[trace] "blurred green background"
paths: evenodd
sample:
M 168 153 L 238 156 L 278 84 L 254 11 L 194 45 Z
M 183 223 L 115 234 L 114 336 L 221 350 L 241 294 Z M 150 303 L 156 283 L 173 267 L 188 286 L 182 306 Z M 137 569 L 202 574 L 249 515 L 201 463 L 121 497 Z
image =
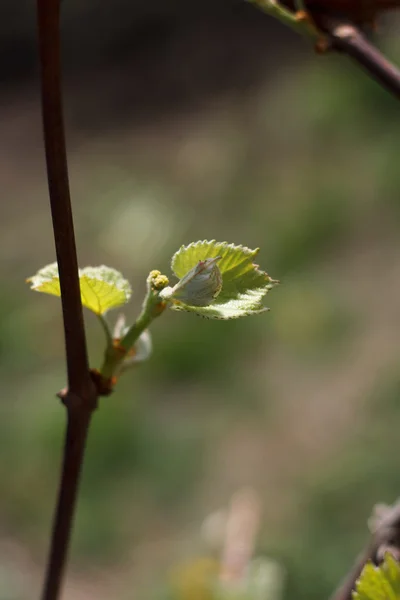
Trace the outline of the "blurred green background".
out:
M 342 57 L 320 57 L 290 32 L 241 2 L 171 3 L 66 1 L 64 20 L 65 58 L 65 99 L 72 195 L 81 266 L 103 264 L 117 268 L 131 281 L 135 296 L 125 312 L 132 320 L 139 309 L 148 272 L 156 268 L 168 274 L 170 257 L 181 244 L 207 238 L 260 247 L 259 265 L 283 283 L 267 296 L 268 314 L 232 322 L 210 322 L 181 313 L 168 313 L 153 325 L 154 355 L 149 363 L 122 378 L 114 395 L 102 399 L 90 433 L 64 600 L 168 598 L 171 570 L 210 553 L 200 532 L 204 518 L 228 504 L 233 493 L 249 485 L 262 499 L 262 519 L 255 553 L 277 559 L 286 570 L 285 598 L 326 599 L 349 567 L 367 537 L 366 520 L 376 501 L 393 502 L 400 493 L 398 454 L 400 415 L 400 124 L 398 103 Z M 3 74 L 0 126 L 2 132 L 0 149 L 2 281 L 0 293 L 0 366 L 2 397 L 0 408 L 0 600 L 27 600 L 39 595 L 57 486 L 65 416 L 55 393 L 66 383 L 60 302 L 31 292 L 23 280 L 54 259 L 41 134 L 33 6 L 2 1 L 7 15 L 0 37 Z M 92 366 L 100 364 L 104 335 L 92 315 L 85 314 Z M 393 20 L 379 40 L 390 56 L 400 61 L 398 26 Z M 193 591 L 179 600 L 206 598 Z

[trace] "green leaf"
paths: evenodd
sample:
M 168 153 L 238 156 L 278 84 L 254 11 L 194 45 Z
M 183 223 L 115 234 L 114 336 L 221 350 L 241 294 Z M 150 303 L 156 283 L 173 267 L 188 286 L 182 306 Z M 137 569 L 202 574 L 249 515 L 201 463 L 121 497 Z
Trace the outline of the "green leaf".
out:
M 365 566 L 356 585 L 356 589 L 353 593 L 353 600 L 400 600 L 400 565 L 389 552 L 386 552 L 384 561 L 379 567 L 369 562 Z
M 103 315 L 109 310 L 120 306 L 127 303 L 131 296 L 131 288 L 129 283 L 118 271 L 103 265 L 96 267 L 86 267 L 79 270 L 79 278 L 82 304 L 97 315 Z M 31 289 L 41 292 L 61 297 L 58 269 L 57 263 L 53 263 L 39 270 L 37 274 L 26 280 L 31 283 Z
M 160 295 L 170 302 L 170 307 L 174 310 L 182 310 L 192 312 L 204 317 L 218 319 L 233 319 L 248 315 L 261 313 L 268 310 L 262 303 L 262 299 L 272 287 L 278 283 L 269 277 L 267 273 L 261 271 L 253 261 L 259 250 L 251 250 L 247 247 L 213 241 L 200 241 L 183 247 L 172 257 L 172 269 L 180 281 L 174 288 L 165 288 Z M 209 281 L 204 280 L 205 268 L 198 269 L 201 262 L 203 266 L 205 260 L 210 277 L 215 278 L 219 273 L 222 278 L 222 288 L 217 290 L 217 294 L 211 294 L 213 288 Z M 202 282 L 206 287 L 203 296 L 196 274 L 203 278 Z M 199 297 L 202 303 L 208 293 L 209 303 L 205 306 L 199 304 Z M 197 299 L 190 302 L 191 296 L 195 291 Z M 210 259 L 218 259 L 218 261 L 210 261 Z M 181 293 L 184 288 L 185 294 Z

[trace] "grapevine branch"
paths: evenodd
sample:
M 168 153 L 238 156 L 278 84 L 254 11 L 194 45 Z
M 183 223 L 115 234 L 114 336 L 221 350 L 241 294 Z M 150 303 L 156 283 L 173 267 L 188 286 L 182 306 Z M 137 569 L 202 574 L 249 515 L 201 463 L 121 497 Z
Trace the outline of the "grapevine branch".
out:
M 328 2 L 314 2 L 316 11 L 311 8 L 305 0 L 248 0 L 264 12 L 276 18 L 299 33 L 314 40 L 318 50 L 323 51 L 331 49 L 349 56 L 365 71 L 382 86 L 400 100 L 400 70 L 394 65 L 365 37 L 360 28 L 347 18 L 336 16 L 334 12 L 328 12 Z
M 68 388 L 59 394 L 67 410 L 67 428 L 62 471 L 43 592 L 41 600 L 55 600 L 59 598 L 75 508 L 80 474 L 91 415 L 97 404 L 97 391 L 90 376 L 78 275 L 78 267 L 69 186 L 62 103 L 60 53 L 60 0 L 37 0 L 38 37 L 41 72 L 41 94 L 43 127 L 49 194 L 60 282 L 66 353 Z
M 42 112 L 48 183 L 57 259 L 59 270 L 66 352 L 68 388 L 59 394 L 67 410 L 67 425 L 62 472 L 42 599 L 55 600 L 59 598 L 74 514 L 78 487 L 88 430 L 92 414 L 97 405 L 98 393 L 90 375 L 79 286 L 78 269 L 69 187 L 61 92 L 60 41 L 59 21 L 61 0 L 37 0 L 39 50 L 41 69 Z M 380 83 L 400 99 L 400 72 L 392 65 L 374 48 L 354 25 L 326 19 L 322 26 L 330 39 L 333 48 L 352 57 Z M 375 550 L 375 542 L 358 564 L 345 585 L 335 596 L 333 600 L 347 600 L 366 558 L 371 557 Z
M 368 74 L 391 93 L 400 101 L 400 70 L 387 59 L 362 33 L 359 28 L 352 23 L 326 17 L 321 19 L 321 23 L 324 29 L 328 34 L 332 48 L 347 55 L 360 65 Z

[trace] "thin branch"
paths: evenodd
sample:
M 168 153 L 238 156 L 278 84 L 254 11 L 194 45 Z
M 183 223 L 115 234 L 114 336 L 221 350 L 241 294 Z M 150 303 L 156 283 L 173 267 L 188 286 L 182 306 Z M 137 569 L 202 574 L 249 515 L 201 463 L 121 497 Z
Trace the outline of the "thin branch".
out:
M 359 28 L 352 24 L 328 17 L 321 17 L 320 21 L 324 30 L 328 33 L 332 47 L 339 52 L 346 54 L 354 60 L 374 79 L 400 101 L 400 70 L 387 59 L 362 33 Z
M 65 336 L 69 390 L 79 396 L 87 396 L 92 385 L 90 378 L 78 275 L 78 268 L 69 187 L 62 104 L 60 65 L 60 45 L 59 22 L 60 0 L 37 0 L 42 97 L 42 113 L 50 200 L 58 265 L 59 269 Z
M 65 338 L 68 382 L 68 387 L 60 396 L 67 409 L 68 420 L 64 451 L 63 466 L 42 599 L 47 600 L 57 600 L 59 596 L 67 555 L 87 434 L 92 413 L 97 403 L 97 391 L 90 376 L 79 284 L 77 259 L 69 187 L 62 104 L 61 84 L 59 14 L 60 10 L 60 0 L 37 0 L 39 47 L 41 69 L 42 111 L 48 182 L 54 234 L 60 281 Z
M 67 415 L 68 421 L 64 449 L 62 473 L 55 515 L 46 574 L 42 596 L 42 600 L 55 600 L 59 598 L 65 567 L 72 527 L 80 476 L 88 430 L 92 414 L 91 411 L 74 410 L 68 409 Z
M 316 41 L 316 48 L 322 52 L 330 48 L 347 55 L 351 58 L 382 86 L 400 100 L 400 70 L 394 65 L 366 38 L 358 27 L 346 18 L 340 18 L 333 13 L 328 13 L 328 2 L 326 2 L 326 10 L 323 10 L 322 2 L 319 10 L 315 12 L 308 7 L 308 1 L 304 0 L 248 0 L 265 12 L 278 19 L 292 28 Z M 319 5 L 315 2 L 316 7 Z

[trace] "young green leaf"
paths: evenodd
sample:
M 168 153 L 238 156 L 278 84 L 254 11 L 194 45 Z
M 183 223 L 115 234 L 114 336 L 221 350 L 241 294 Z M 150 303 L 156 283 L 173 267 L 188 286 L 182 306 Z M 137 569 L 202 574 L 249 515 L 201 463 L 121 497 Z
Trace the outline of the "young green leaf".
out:
M 131 296 L 131 288 L 129 282 L 123 278 L 122 274 L 115 270 L 103 265 L 96 267 L 86 267 L 79 270 L 79 278 L 82 304 L 97 315 L 103 315 L 109 310 L 120 306 L 127 303 Z M 26 280 L 31 284 L 31 289 L 41 292 L 57 296 L 61 296 L 58 269 L 57 263 L 53 263 L 39 270 L 37 274 Z
M 400 600 L 400 565 L 388 551 L 383 562 L 380 566 L 376 566 L 370 562 L 366 564 L 356 584 L 356 589 L 353 593 L 353 600 Z
M 185 310 L 208 318 L 221 319 L 233 319 L 248 315 L 261 313 L 268 310 L 262 303 L 262 299 L 272 287 L 278 283 L 269 277 L 267 273 L 260 270 L 253 261 L 259 250 L 251 250 L 243 246 L 236 246 L 225 242 L 219 243 L 215 241 L 200 241 L 183 247 L 173 256 L 171 266 L 174 273 L 180 280 L 176 286 L 165 288 L 159 295 L 170 302 L 170 307 L 174 310 Z

